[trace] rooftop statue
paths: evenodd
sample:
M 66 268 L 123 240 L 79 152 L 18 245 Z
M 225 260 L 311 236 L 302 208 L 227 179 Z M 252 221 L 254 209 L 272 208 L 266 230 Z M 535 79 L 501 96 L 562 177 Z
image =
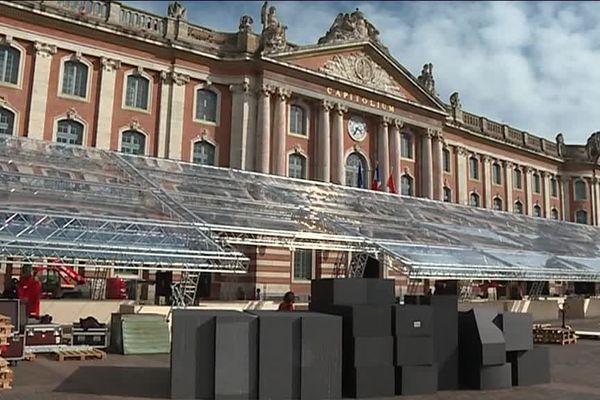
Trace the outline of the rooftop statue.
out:
M 433 77 L 433 65 L 430 63 L 424 65 L 420 75 L 417 79 L 420 84 L 424 87 L 426 91 L 435 96 L 437 95 L 435 88 L 435 81 Z
M 186 8 L 182 5 L 180 1 L 171 1 L 168 7 L 168 17 L 178 19 L 183 19 L 183 20 L 187 19 L 187 12 Z
M 268 7 L 268 2 L 265 0 L 261 12 L 261 22 L 263 26 L 261 37 L 261 44 L 264 51 L 269 52 L 280 51 L 285 49 L 287 45 L 287 27 L 278 21 L 276 14 L 276 9 L 274 6 Z
M 600 158 L 600 131 L 591 134 L 587 141 L 586 146 L 586 150 L 588 158 L 594 165 L 594 175 L 595 173 L 595 166 Z
M 327 43 L 370 39 L 379 43 L 378 34 L 379 36 L 379 31 L 365 18 L 363 13 L 358 8 L 352 14 L 347 14 L 339 13 L 325 36 L 321 37 L 318 42 L 318 44 L 323 44 Z

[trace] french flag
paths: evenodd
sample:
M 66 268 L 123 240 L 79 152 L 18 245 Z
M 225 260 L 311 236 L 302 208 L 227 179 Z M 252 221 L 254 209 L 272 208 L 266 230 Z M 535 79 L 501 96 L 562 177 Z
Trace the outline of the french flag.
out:
M 372 184 L 372 190 L 377 190 L 377 191 L 381 190 L 382 184 L 380 177 L 379 169 L 379 165 L 377 164 L 374 172 L 374 176 Z

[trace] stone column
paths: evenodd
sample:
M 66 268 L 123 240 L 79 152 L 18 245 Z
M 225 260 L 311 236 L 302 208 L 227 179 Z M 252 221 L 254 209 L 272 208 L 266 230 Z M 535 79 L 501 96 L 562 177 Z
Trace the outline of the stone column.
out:
M 483 165 L 483 170 L 484 192 L 484 203 L 485 208 L 492 209 L 492 179 L 491 168 L 492 160 L 489 156 L 485 155 L 482 157 Z
M 469 198 L 468 193 L 468 179 L 467 158 L 467 152 L 465 147 L 459 146 L 456 148 L 457 152 L 457 183 L 458 199 L 458 203 L 464 205 L 468 205 Z
M 432 153 L 432 137 L 436 131 L 433 129 L 428 129 L 422 137 L 422 160 L 421 167 L 422 197 L 429 198 L 429 199 L 433 198 L 433 176 Z
M 259 91 L 258 109 L 257 116 L 258 145 L 256 163 L 256 171 L 269 174 L 270 170 L 270 152 L 271 130 L 270 96 L 272 92 L 271 88 L 265 85 L 263 85 Z
M 513 163 L 508 161 L 504 162 L 505 174 L 505 180 L 506 192 L 505 201 L 506 205 L 505 208 L 507 212 L 513 212 L 513 181 L 514 167 Z
M 287 122 L 287 100 L 291 97 L 291 92 L 283 88 L 277 88 L 275 99 L 274 122 L 274 136 L 273 169 L 272 173 L 281 176 L 287 176 L 286 165 L 286 142 L 288 129 Z
M 116 72 L 121 67 L 121 61 L 102 57 L 101 62 L 102 66 L 99 102 L 98 109 L 98 117 L 96 129 L 96 139 L 95 146 L 100 149 L 109 150 L 111 145 L 112 133 L 112 121 L 115 93 Z
M 559 186 L 561 199 L 561 206 L 562 216 L 563 220 L 567 221 L 571 221 L 570 198 L 570 178 L 567 176 L 563 177 L 559 177 L 560 182 Z
M 158 156 L 160 157 L 169 158 L 171 141 L 170 136 L 171 102 L 172 94 L 172 82 L 169 71 L 161 71 L 160 76 L 161 85 L 160 86 L 160 100 L 159 117 L 158 140 Z
M 439 201 L 443 201 L 444 174 L 443 165 L 443 135 L 441 131 L 436 131 L 433 140 L 433 198 Z
M 533 215 L 532 192 L 532 179 L 533 171 L 530 167 L 525 167 L 524 169 L 525 175 L 525 179 L 526 201 L 526 215 Z
M 549 173 L 542 171 L 541 173 L 541 177 L 543 185 L 543 190 L 544 218 L 551 218 L 550 202 L 551 192 L 550 182 L 551 176 Z
M 252 94 L 250 88 L 251 84 L 249 79 L 245 78 L 243 83 L 239 84 L 230 85 L 230 90 L 232 93 L 232 108 L 230 158 L 230 167 L 245 170 L 254 170 L 255 127 L 256 129 L 254 116 L 256 111 L 256 99 Z
M 330 120 L 330 111 L 332 108 L 332 104 L 325 100 L 320 103 L 319 114 L 318 136 L 317 145 L 318 161 L 317 166 L 318 170 L 316 175 L 318 179 L 324 182 L 331 182 L 331 143 Z
M 190 76 L 172 71 L 170 76 L 172 87 L 169 124 L 169 151 L 168 158 L 175 160 L 191 159 L 190 154 L 182 158 L 183 136 L 184 127 L 183 127 L 185 104 L 185 91 L 186 85 L 190 80 Z
M 384 116 L 380 122 L 378 136 L 378 156 L 379 168 L 381 183 L 381 191 L 389 191 L 387 185 L 389 176 L 390 166 L 389 132 L 388 127 L 389 123 L 389 119 Z
M 394 183 L 399 194 L 400 192 L 401 178 L 402 174 L 401 167 L 401 134 L 400 130 L 403 126 L 403 122 L 399 119 L 395 119 L 392 124 L 390 132 L 391 138 L 391 164 L 392 168 L 391 173 L 393 176 Z
M 333 115 L 332 128 L 332 171 L 331 181 L 337 184 L 344 184 L 345 173 L 344 166 L 344 135 L 343 116 L 346 111 L 347 113 L 347 108 L 339 103 L 335 105 L 335 110 Z
M 39 42 L 35 42 L 34 46 L 35 52 L 34 71 L 33 76 L 31 100 L 27 133 L 27 137 L 44 140 L 46 111 L 52 57 L 57 51 L 56 46 Z

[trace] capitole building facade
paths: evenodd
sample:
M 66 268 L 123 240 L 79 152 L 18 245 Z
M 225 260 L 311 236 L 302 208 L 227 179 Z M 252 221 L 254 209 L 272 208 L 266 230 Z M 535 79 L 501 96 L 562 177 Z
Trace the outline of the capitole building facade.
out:
M 360 11 L 339 15 L 317 44 L 297 45 L 287 41 L 287 28 L 270 5 L 263 6 L 261 25 L 242 15 L 237 32 L 219 32 L 192 24 L 182 3 L 171 2 L 166 16 L 159 16 L 113 1 L 0 1 L 0 133 L 284 176 L 370 188 L 377 167 L 384 191 L 391 175 L 399 194 L 598 226 L 600 219 L 600 192 L 585 145 L 566 145 L 562 133 L 552 141 L 465 111 L 456 92 L 445 102 L 437 95 L 432 64 L 425 64 L 417 77 L 395 60 L 380 40 L 378 31 Z M 261 281 L 280 286 L 295 279 L 289 268 L 294 263 L 288 251 L 274 249 L 269 253 L 269 268 L 253 278 L 257 287 Z M 279 264 L 288 266 L 286 274 L 277 269 Z

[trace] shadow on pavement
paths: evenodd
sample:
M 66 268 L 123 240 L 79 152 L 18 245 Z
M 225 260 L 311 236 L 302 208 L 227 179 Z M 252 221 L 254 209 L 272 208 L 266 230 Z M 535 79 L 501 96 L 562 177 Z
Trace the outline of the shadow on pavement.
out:
M 164 398 L 170 398 L 170 379 L 169 368 L 151 367 L 114 367 L 104 366 L 100 367 L 86 366 L 80 367 L 57 387 L 53 392 L 60 392 L 127 397 Z

